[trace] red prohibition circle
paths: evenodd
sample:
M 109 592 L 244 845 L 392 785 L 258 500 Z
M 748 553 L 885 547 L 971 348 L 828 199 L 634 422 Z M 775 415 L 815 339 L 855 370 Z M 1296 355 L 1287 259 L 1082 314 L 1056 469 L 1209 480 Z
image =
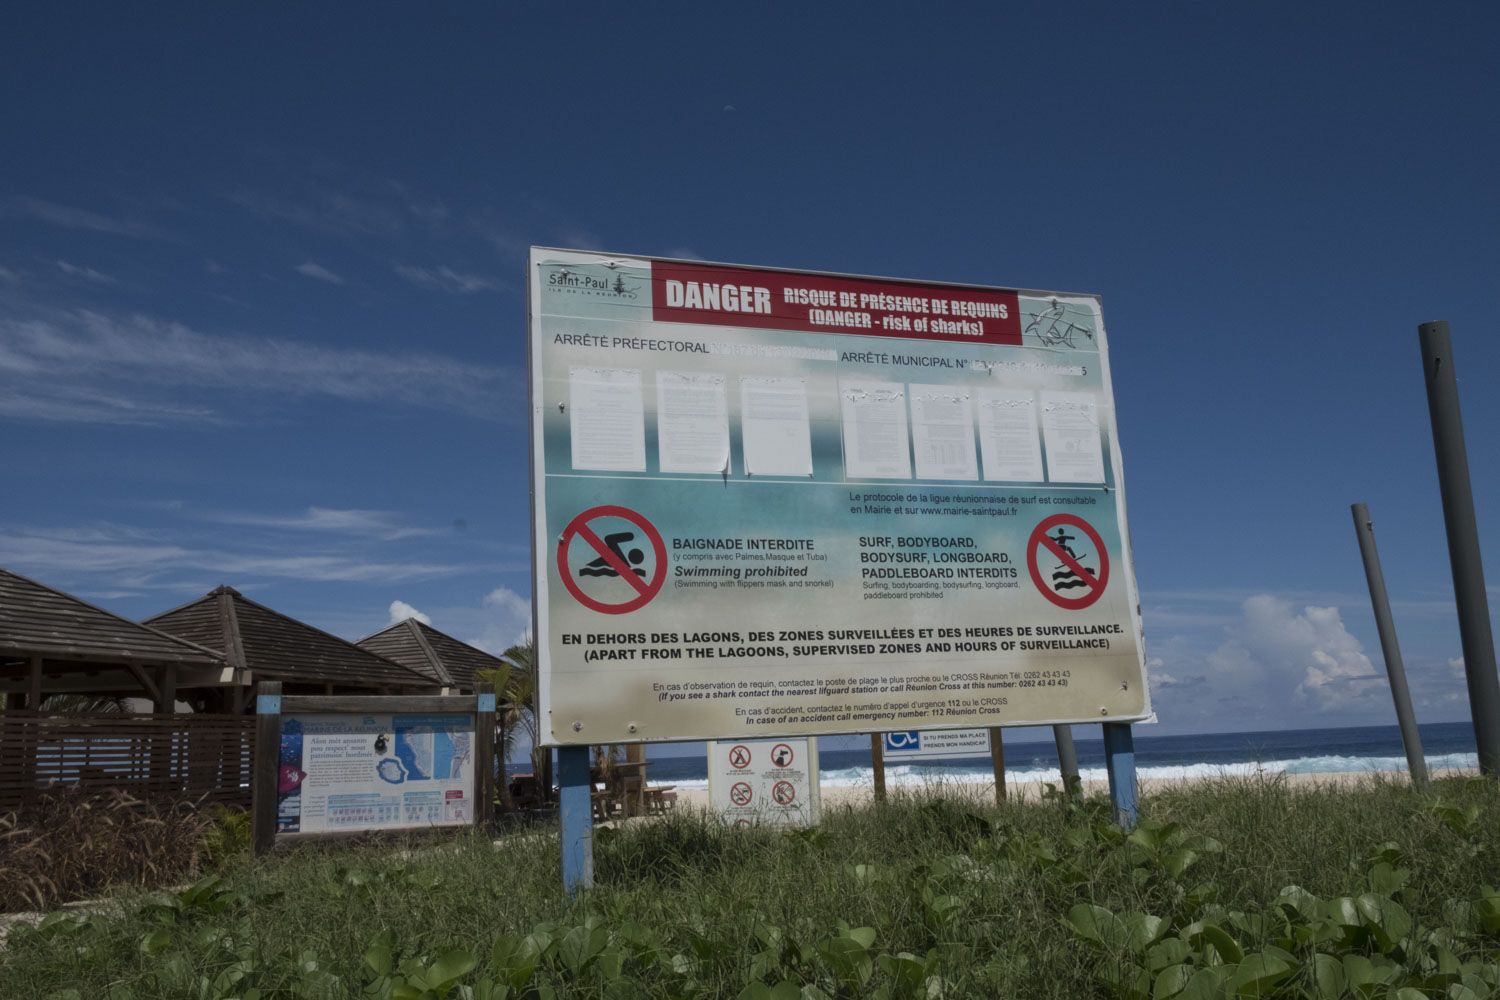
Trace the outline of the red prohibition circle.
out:
M 753 795 L 753 790 L 747 782 L 735 782 L 730 789 L 730 799 L 734 806 L 741 807 L 747 806 L 751 802 Z
M 770 755 L 773 763 L 779 767 L 788 767 L 794 762 L 795 756 L 793 749 L 787 743 L 778 743 L 773 747 Z M 785 751 L 785 762 L 778 761 L 779 751 Z
M 665 545 L 660 534 L 644 516 L 628 508 L 616 505 L 602 505 L 585 510 L 570 521 L 563 531 L 558 544 L 557 563 L 559 574 L 569 593 L 585 607 L 603 614 L 625 614 L 643 607 L 659 593 L 665 581 L 667 561 Z M 575 539 L 580 539 L 607 561 L 620 577 L 636 590 L 636 596 L 622 603 L 611 603 L 597 600 L 584 592 L 572 573 L 568 560 L 569 549 Z M 599 517 L 618 517 L 638 527 L 651 543 L 655 559 L 655 571 L 651 580 L 641 581 L 627 564 L 611 551 L 589 526 L 589 522 Z
M 772 790 L 772 797 L 779 805 L 786 806 L 792 804 L 796 797 L 796 788 L 791 783 L 783 780 L 775 783 Z
M 737 744 L 730 748 L 728 759 L 730 766 L 738 770 L 748 769 L 752 760 L 751 750 L 745 745 Z
M 1096 530 L 1079 516 L 1068 513 L 1059 513 L 1044 519 L 1032 532 L 1027 545 L 1027 560 L 1031 578 L 1040 593 L 1056 606 L 1069 610 L 1087 609 L 1102 597 L 1108 582 L 1110 569 L 1108 554 L 1102 539 Z M 1096 577 L 1067 553 L 1061 550 L 1046 534 L 1047 530 L 1060 525 L 1066 525 L 1081 530 L 1094 545 L 1099 561 L 1099 571 Z M 1039 555 L 1044 548 L 1086 582 L 1087 592 L 1078 598 L 1066 597 L 1055 592 L 1045 581 L 1040 566 Z

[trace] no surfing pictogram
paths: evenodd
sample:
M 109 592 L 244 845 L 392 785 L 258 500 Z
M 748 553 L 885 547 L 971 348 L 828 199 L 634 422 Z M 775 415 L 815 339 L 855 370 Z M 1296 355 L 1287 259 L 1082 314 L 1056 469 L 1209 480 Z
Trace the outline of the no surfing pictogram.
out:
M 1068 610 L 1082 610 L 1096 603 L 1104 593 L 1109 577 L 1109 557 L 1102 538 L 1093 527 L 1076 514 L 1060 513 L 1046 518 L 1033 530 L 1027 544 L 1027 560 L 1033 584 L 1051 603 Z M 1092 547 L 1092 551 L 1079 543 L 1086 540 Z
M 734 806 L 741 807 L 749 805 L 753 796 L 753 789 L 748 783 L 741 781 L 733 784 L 729 791 L 730 799 Z
M 667 559 L 665 545 L 659 532 L 642 514 L 625 507 L 614 505 L 602 505 L 585 510 L 570 521 L 560 536 L 557 553 L 557 570 L 569 593 L 585 607 L 604 614 L 625 614 L 643 607 L 659 593 L 666 579 Z M 596 578 L 623 581 L 627 588 L 613 587 L 615 593 L 605 597 L 593 597 L 583 589 L 582 578 Z M 604 530 L 603 538 L 593 525 L 606 523 L 609 519 L 624 520 L 635 530 Z M 582 541 L 587 558 L 579 565 L 572 565 L 570 554 L 575 541 Z M 652 559 L 649 569 L 641 568 L 647 557 L 646 549 L 639 543 L 642 537 L 649 543 Z
M 750 749 L 744 745 L 739 744 L 732 746 L 728 754 L 729 766 L 740 770 L 747 769 L 750 765 L 752 757 Z

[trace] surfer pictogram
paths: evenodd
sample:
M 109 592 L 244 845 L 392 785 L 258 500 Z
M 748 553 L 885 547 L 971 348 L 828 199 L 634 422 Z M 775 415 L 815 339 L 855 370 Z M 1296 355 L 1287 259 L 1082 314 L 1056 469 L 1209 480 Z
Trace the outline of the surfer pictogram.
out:
M 1067 534 L 1065 528 L 1059 525 L 1055 534 L 1047 536 L 1076 564 L 1082 568 L 1089 578 L 1080 575 L 1070 566 L 1059 560 L 1051 574 L 1052 589 L 1056 592 L 1082 587 L 1089 587 L 1098 576 L 1097 569 L 1089 565 L 1087 557 L 1081 556 L 1068 543 L 1077 540 L 1078 536 Z
M 1060 513 L 1046 518 L 1033 530 L 1027 544 L 1027 560 L 1030 577 L 1037 590 L 1052 604 L 1070 611 L 1082 610 L 1095 604 L 1105 592 L 1110 572 L 1110 556 L 1098 531 L 1084 519 L 1074 514 Z M 1082 539 L 1087 539 L 1077 549 L 1073 546 Z
M 623 563 L 628 562 L 633 573 L 644 579 L 647 573 L 639 566 L 645 560 L 645 552 L 639 547 L 632 548 L 627 552 L 621 547 L 626 543 L 633 541 L 636 537 L 634 532 L 627 531 L 608 534 L 604 539 L 605 546 Z M 579 576 L 612 577 L 618 578 L 620 574 L 611 564 L 607 556 L 601 555 L 578 569 Z

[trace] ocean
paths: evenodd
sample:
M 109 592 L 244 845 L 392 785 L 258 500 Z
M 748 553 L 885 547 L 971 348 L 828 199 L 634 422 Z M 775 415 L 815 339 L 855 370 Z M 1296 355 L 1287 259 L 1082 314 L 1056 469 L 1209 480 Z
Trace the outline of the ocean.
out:
M 1344 773 L 1405 771 L 1406 764 L 1398 727 L 1386 726 L 1152 737 L 1149 726 L 1136 726 L 1135 743 L 1138 776 L 1143 780 L 1169 778 L 1266 773 Z M 986 782 L 993 779 L 988 758 L 889 764 L 886 769 L 888 785 L 918 785 L 937 782 Z M 1420 726 L 1424 753 L 1430 769 L 1478 766 L 1474 738 L 1469 723 L 1435 723 Z M 1006 739 L 1007 782 L 1014 783 L 1060 782 L 1054 744 Z M 860 749 L 820 749 L 820 778 L 825 787 L 870 785 L 874 780 L 868 743 Z M 706 755 L 665 756 L 651 753 L 648 780 L 688 788 L 707 788 Z M 1105 780 L 1103 744 L 1095 727 L 1073 727 L 1082 777 L 1086 780 Z M 836 741 L 847 746 L 848 737 L 824 739 L 822 748 Z

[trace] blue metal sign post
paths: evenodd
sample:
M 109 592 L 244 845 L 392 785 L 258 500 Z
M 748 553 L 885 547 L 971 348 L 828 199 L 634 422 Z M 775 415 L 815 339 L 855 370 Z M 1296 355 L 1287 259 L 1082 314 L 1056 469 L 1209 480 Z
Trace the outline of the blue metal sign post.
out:
M 563 885 L 570 896 L 576 896 L 579 890 L 593 888 L 592 813 L 592 782 L 590 774 L 590 748 L 586 746 L 564 746 L 557 749 L 560 796 L 560 815 Z
M 1128 831 L 1135 827 L 1138 817 L 1137 782 L 1132 727 L 1128 722 L 1102 724 L 1110 793 L 1117 821 L 1121 827 Z

